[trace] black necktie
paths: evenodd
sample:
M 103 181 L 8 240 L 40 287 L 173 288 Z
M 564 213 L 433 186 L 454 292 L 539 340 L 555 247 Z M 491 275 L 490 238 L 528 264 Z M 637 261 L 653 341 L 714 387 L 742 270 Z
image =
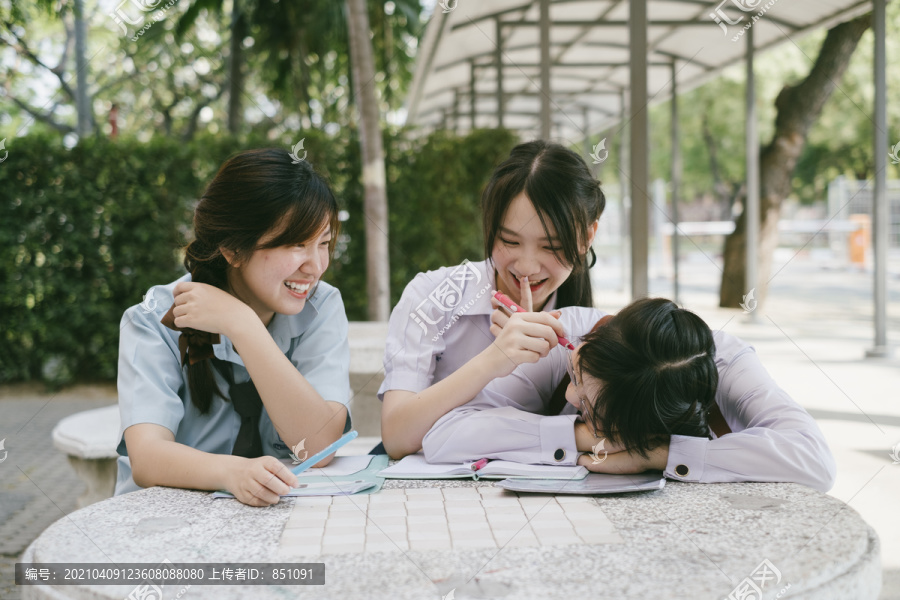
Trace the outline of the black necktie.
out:
M 231 454 L 254 459 L 263 455 L 262 444 L 259 429 L 259 422 L 263 405 L 261 398 L 252 380 L 238 384 L 234 383 L 232 363 L 215 358 L 210 359 L 229 384 L 229 396 L 235 410 L 241 418 L 240 429 Z

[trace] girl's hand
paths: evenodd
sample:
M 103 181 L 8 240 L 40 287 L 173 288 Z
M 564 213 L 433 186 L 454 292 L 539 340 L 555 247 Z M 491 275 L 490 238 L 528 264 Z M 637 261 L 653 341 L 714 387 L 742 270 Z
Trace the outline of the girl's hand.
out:
M 589 426 L 584 421 L 575 421 L 574 428 L 576 447 L 579 452 L 591 452 L 596 451 L 601 459 L 605 454 L 610 454 L 624 451 L 625 449 L 621 442 L 614 444 L 601 433 L 598 438 L 591 434 Z
M 492 325 L 491 330 L 493 334 L 494 331 L 493 325 L 497 325 L 502 330 L 509 318 L 509 316 L 502 304 L 494 298 L 491 299 L 492 306 L 495 310 L 491 318 Z M 527 312 L 534 312 L 532 295 L 529 282 L 528 277 L 524 277 L 520 283 L 520 288 L 521 306 Z M 557 319 L 562 315 L 561 311 L 554 311 L 549 313 Z M 565 336 L 561 331 L 559 334 Z M 498 333 L 494 333 L 496 338 Z
M 252 506 L 267 506 L 279 503 L 281 495 L 287 494 L 291 487 L 297 487 L 299 483 L 298 479 L 283 463 L 270 455 L 252 459 L 237 457 L 233 464 L 228 466 L 226 481 L 226 489 L 236 497 L 242 503 Z
M 229 331 L 235 324 L 245 323 L 247 318 L 256 317 L 256 313 L 246 304 L 223 290 L 211 285 L 194 282 L 179 282 L 174 289 L 175 305 L 173 312 L 176 327 L 190 328 L 211 333 L 224 334 L 231 338 Z
M 491 332 L 496 338 L 484 352 L 490 354 L 491 371 L 494 377 L 501 377 L 510 374 L 519 364 L 536 362 L 549 353 L 550 349 L 557 345 L 559 336 L 564 336 L 563 328 L 559 321 L 548 313 L 540 312 L 531 312 L 527 313 L 513 313 L 502 328 L 492 323 Z
M 505 327 L 509 320 L 511 315 L 503 305 L 493 297 L 491 303 L 494 310 L 491 316 L 491 332 L 497 337 L 500 331 Z M 558 320 L 562 314 L 560 310 L 556 310 L 548 313 L 540 312 L 533 314 L 544 314 L 549 315 Z M 561 329 L 559 335 L 565 336 Z M 517 313 L 521 315 L 526 313 Z
M 579 456 L 577 464 L 585 467 L 590 471 L 599 473 L 622 474 L 635 474 L 650 470 L 657 470 L 664 471 L 667 465 L 669 445 L 668 441 L 648 452 L 647 459 L 634 452 L 618 452 L 607 454 L 605 458 L 601 452 L 598 457 L 599 462 L 592 455 L 584 454 Z
M 502 305 L 492 297 L 492 305 L 495 309 L 492 315 L 490 331 L 497 339 L 484 351 L 491 354 L 495 368 L 491 370 L 496 378 L 508 375 L 520 364 L 528 362 L 536 362 L 547 355 L 551 349 L 559 343 L 558 338 L 565 337 L 565 333 L 558 319 L 562 312 L 556 311 L 550 313 L 533 311 L 533 302 L 528 278 L 524 277 L 521 283 L 521 294 L 526 312 L 516 312 L 507 316 Z

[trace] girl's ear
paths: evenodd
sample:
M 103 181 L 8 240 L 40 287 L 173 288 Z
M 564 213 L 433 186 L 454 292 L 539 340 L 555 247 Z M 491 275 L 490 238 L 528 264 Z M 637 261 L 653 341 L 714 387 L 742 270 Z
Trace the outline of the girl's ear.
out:
M 586 254 L 591 246 L 593 242 L 599 226 L 599 219 L 590 225 L 587 230 L 588 235 L 587 240 L 587 247 L 583 248 L 582 254 Z
M 593 334 L 597 329 L 606 325 L 613 319 L 614 315 L 607 314 L 595 323 L 591 331 Z
M 236 256 L 235 252 L 229 249 L 223 247 L 219 247 L 219 251 L 229 264 L 230 266 L 235 267 L 239 266 Z

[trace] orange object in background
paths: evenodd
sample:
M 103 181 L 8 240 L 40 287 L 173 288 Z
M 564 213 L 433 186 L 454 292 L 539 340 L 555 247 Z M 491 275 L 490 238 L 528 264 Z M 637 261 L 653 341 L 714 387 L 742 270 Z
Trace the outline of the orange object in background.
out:
M 852 265 L 865 266 L 866 260 L 866 253 L 871 245 L 871 219 L 869 215 L 865 214 L 852 214 L 849 218 L 850 221 L 858 224 L 858 228 L 849 235 L 849 248 L 850 262 Z

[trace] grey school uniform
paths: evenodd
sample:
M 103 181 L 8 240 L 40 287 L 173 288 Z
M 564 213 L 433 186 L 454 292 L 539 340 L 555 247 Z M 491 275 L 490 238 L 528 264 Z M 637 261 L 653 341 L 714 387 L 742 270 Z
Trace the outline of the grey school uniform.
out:
M 180 333 L 164 326 L 160 320 L 174 301 L 173 290 L 178 282 L 192 280 L 189 274 L 169 284 L 151 288 L 143 304 L 130 307 L 121 320 L 118 368 L 118 390 L 121 421 L 116 495 L 142 489 L 134 482 L 124 437 L 124 430 L 135 424 L 152 423 L 166 427 L 175 434 L 175 441 L 208 453 L 231 454 L 240 426 L 241 419 L 230 403 L 216 395 L 207 414 L 201 415 L 191 402 L 185 370 L 181 364 L 178 342 Z M 321 281 L 314 295 L 308 299 L 302 311 L 295 315 L 276 314 L 267 328 L 279 348 L 324 399 L 348 405 L 350 401 L 348 323 L 339 290 Z M 289 457 L 290 450 L 280 438 L 264 406 L 259 421 L 263 454 L 282 458 Z M 249 374 L 229 339 L 222 334 L 220 343 L 213 346 L 215 357 L 233 364 L 235 383 L 249 381 Z M 217 371 L 213 370 L 220 390 L 227 391 L 228 385 Z

